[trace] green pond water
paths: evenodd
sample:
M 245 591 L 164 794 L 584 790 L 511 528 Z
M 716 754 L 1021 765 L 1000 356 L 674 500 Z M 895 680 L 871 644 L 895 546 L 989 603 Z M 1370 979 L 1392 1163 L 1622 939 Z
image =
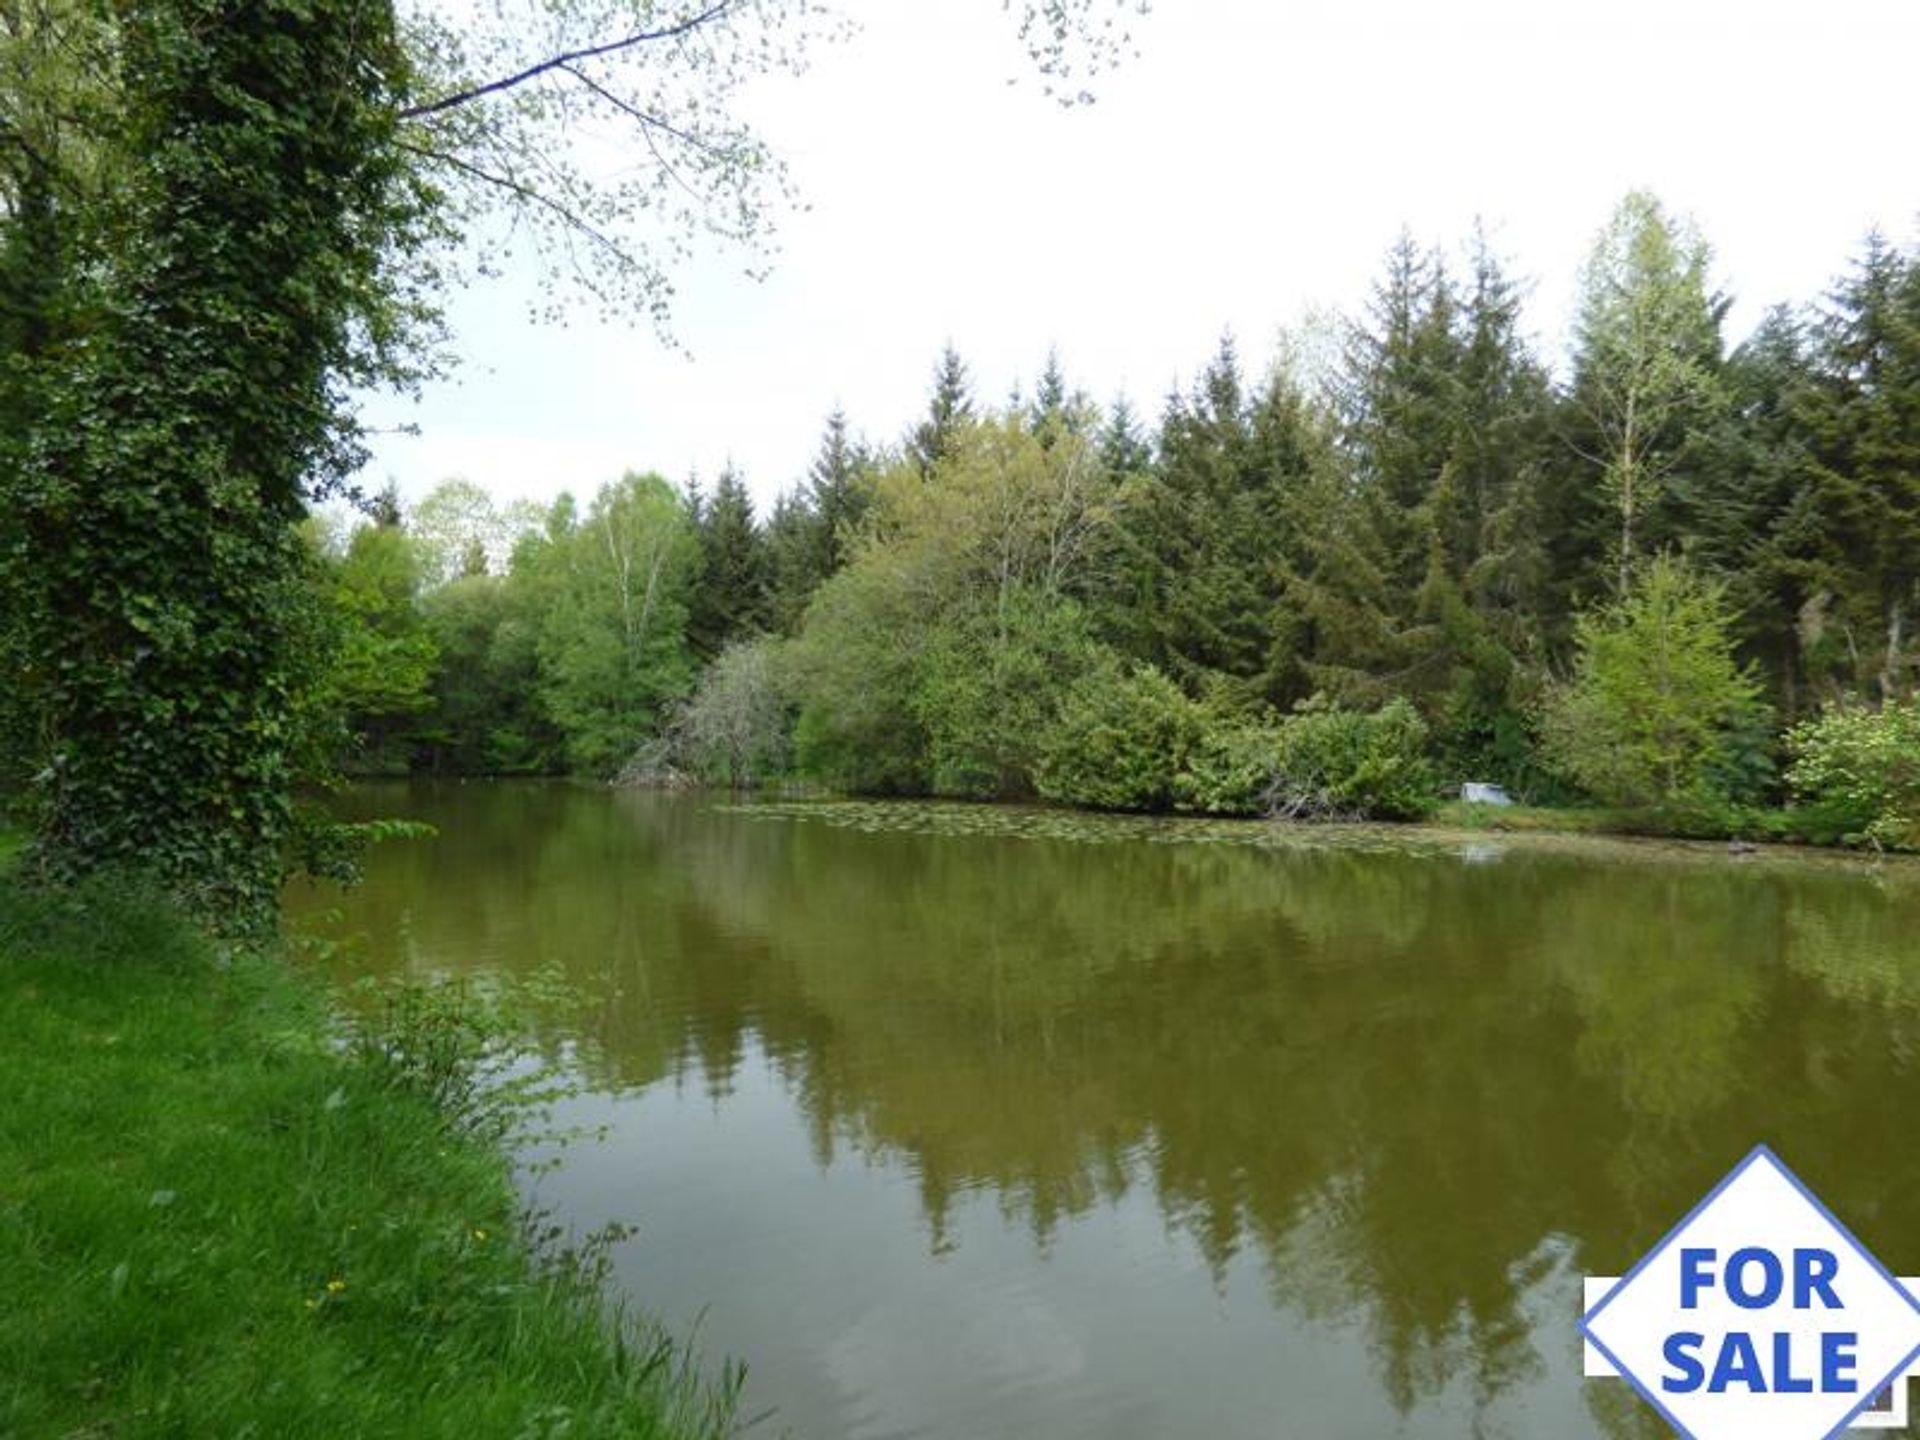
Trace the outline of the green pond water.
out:
M 381 847 L 361 888 L 296 894 L 299 925 L 346 942 L 330 962 L 344 971 L 523 972 L 556 965 L 600 995 L 578 1038 L 585 1088 L 556 1118 L 594 1130 L 525 1182 L 559 1222 L 583 1233 L 618 1220 L 634 1228 L 611 1252 L 614 1282 L 708 1357 L 748 1361 L 744 1414 L 772 1413 L 749 1433 L 806 1437 L 1634 1436 L 1660 1433 L 1621 1381 L 1582 1381 L 1576 1321 L 1582 1273 L 1619 1274 L 1757 1141 L 1768 1141 L 1898 1273 L 1920 1272 L 1920 872 L 1912 867 L 1364 830 L 1321 832 L 926 805 L 761 805 L 545 783 L 367 787 L 346 797 L 351 813 L 424 818 L 440 837 Z

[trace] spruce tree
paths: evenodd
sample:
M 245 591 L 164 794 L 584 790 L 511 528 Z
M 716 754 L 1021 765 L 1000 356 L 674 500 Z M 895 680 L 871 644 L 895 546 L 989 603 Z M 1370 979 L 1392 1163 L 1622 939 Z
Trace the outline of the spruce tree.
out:
M 1029 427 L 1045 447 L 1051 447 L 1064 435 L 1078 432 L 1086 421 L 1087 406 L 1083 397 L 1070 391 L 1061 366 L 1057 348 L 1050 348 L 1036 387 L 1035 397 L 1026 410 Z
M 689 607 L 688 638 L 696 657 L 711 661 L 732 641 L 762 632 L 770 621 L 769 562 L 765 540 L 755 520 L 750 494 L 737 470 L 730 464 L 723 469 L 711 496 L 705 497 L 696 517 L 699 559 Z
M 1226 337 L 1190 395 L 1170 395 L 1158 442 L 1158 460 L 1136 499 L 1124 509 L 1120 529 L 1128 565 L 1118 588 L 1128 596 L 1127 613 L 1111 624 L 1110 632 L 1196 693 L 1221 687 L 1243 703 L 1277 700 L 1289 687 L 1291 625 L 1282 601 L 1285 492 L 1297 477 L 1256 425 L 1257 407 L 1248 403 L 1233 341 Z
M 934 384 L 926 418 L 917 425 L 909 438 L 907 447 L 923 478 L 930 478 L 937 465 L 951 453 L 955 434 L 972 420 L 974 414 L 970 378 L 965 364 L 950 342 L 944 348 L 936 368 Z
M 1920 626 L 1920 266 L 1875 235 L 1832 297 L 1816 328 L 1816 376 L 1796 409 L 1809 451 L 1804 508 L 1818 523 L 1802 537 L 1803 561 L 1819 582 L 1804 628 L 1809 659 L 1839 682 L 1888 700 L 1909 693 L 1919 680 L 1920 645 L 1915 632 Z
M 1110 407 L 1099 437 L 1099 451 L 1102 462 L 1109 473 L 1120 479 L 1142 475 L 1149 469 L 1153 459 L 1152 448 L 1141 432 L 1138 419 L 1129 399 L 1123 394 L 1117 396 Z
M 1802 654 L 1802 626 L 1816 651 L 1822 648 L 1825 613 L 1830 607 L 1834 555 L 1828 549 L 1833 515 L 1822 513 L 1817 486 L 1812 486 L 1806 435 L 1799 418 L 1813 380 L 1807 328 L 1799 313 L 1778 306 L 1730 357 L 1725 372 L 1727 415 L 1706 454 L 1688 519 L 1688 552 L 1700 568 L 1725 580 L 1745 654 L 1759 661 L 1772 686 L 1772 700 L 1788 725 L 1819 699 L 1807 689 L 1812 673 L 1824 668 L 1815 654 Z
M 819 552 L 816 583 L 835 573 L 846 563 L 855 534 L 871 502 L 871 461 L 863 446 L 851 437 L 845 411 L 838 406 L 828 417 L 819 449 L 808 471 L 807 499 L 818 530 L 817 547 Z
M 765 531 L 769 592 L 769 624 L 784 633 L 792 633 L 815 589 L 847 564 L 860 527 L 871 504 L 874 463 L 865 446 L 852 436 L 846 412 L 838 406 L 826 420 L 820 446 L 801 485 L 778 499 Z

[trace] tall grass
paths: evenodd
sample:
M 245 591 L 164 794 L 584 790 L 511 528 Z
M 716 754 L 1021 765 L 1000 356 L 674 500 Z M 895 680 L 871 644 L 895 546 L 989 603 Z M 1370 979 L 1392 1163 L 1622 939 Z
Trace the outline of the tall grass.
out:
M 335 1042 L 323 998 L 272 958 L 223 952 L 138 890 L 100 885 L 65 895 L 37 894 L 0 880 L 0 1436 L 704 1436 L 728 1431 L 731 1398 L 696 1381 L 681 1350 L 607 1306 L 589 1270 L 540 1259 L 523 1231 L 503 1154 L 356 1048 Z

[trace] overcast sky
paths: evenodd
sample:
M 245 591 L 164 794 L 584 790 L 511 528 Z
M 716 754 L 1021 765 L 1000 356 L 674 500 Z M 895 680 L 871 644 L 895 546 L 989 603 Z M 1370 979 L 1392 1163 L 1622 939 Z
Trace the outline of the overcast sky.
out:
M 1358 305 L 1398 230 L 1452 246 L 1483 216 L 1498 248 L 1534 287 L 1529 319 L 1544 349 L 1558 358 L 1580 259 L 1621 193 L 1645 185 L 1696 219 L 1715 248 L 1718 281 L 1737 298 L 1729 332 L 1737 340 L 1769 303 L 1818 295 L 1873 225 L 1910 244 L 1920 215 L 1920 4 L 1913 0 L 1617 0 L 1576 4 L 1561 0 L 1161 0 L 1137 27 L 1141 57 L 1100 82 L 1094 106 L 1063 111 L 1034 84 L 999 0 L 844 0 L 861 29 L 799 78 L 762 81 L 749 104 L 811 207 L 786 219 L 774 274 L 756 284 L 720 249 L 683 274 L 675 324 L 692 357 L 665 350 L 646 325 L 539 327 L 513 278 L 469 289 L 450 306 L 461 370 L 413 406 L 376 405 L 369 418 L 418 424 L 418 437 L 381 436 L 365 479 L 416 497 L 444 476 L 469 476 L 504 498 L 588 492 L 628 468 L 711 477 L 731 458 L 764 507 L 805 469 L 825 415 L 836 403 L 873 439 L 894 440 L 922 408 L 937 351 L 951 338 L 989 401 L 1032 377 L 1054 344 L 1071 379 L 1102 401 L 1123 390 L 1152 415 L 1172 382 L 1190 379 L 1229 328 L 1251 368 L 1265 367 L 1280 331 L 1314 310 Z

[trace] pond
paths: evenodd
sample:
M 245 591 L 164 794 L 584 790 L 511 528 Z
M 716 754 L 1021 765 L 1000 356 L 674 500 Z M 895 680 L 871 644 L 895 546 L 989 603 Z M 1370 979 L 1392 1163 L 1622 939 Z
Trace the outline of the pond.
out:
M 345 798 L 349 811 L 430 820 L 440 837 L 382 846 L 359 889 L 297 894 L 298 924 L 345 940 L 337 965 L 418 972 L 562 969 L 601 998 L 582 1024 L 584 1091 L 557 1118 L 592 1131 L 526 1182 L 559 1222 L 583 1233 L 617 1221 L 634 1228 L 611 1252 L 615 1284 L 709 1357 L 748 1361 L 744 1413 L 772 1412 L 752 1433 L 803 1437 L 1633 1436 L 1659 1433 L 1621 1382 L 1582 1382 L 1576 1328 L 1582 1273 L 1619 1274 L 1755 1142 L 1767 1140 L 1897 1272 L 1920 1271 L 1920 1146 L 1911 1141 L 1920 1062 L 1920 876 L 1913 867 L 1373 829 L 1314 831 L 934 805 L 776 804 L 511 782 L 365 787 Z

